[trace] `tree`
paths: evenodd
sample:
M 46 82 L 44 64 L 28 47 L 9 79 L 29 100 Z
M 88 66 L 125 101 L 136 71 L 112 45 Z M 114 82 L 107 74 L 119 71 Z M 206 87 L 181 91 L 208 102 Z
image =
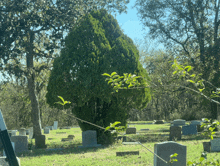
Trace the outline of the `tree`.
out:
M 54 104 L 58 99 L 58 95 L 74 104 L 72 111 L 75 116 L 87 121 L 103 127 L 109 126 L 109 124 L 115 121 L 120 121 L 122 125 L 126 125 L 127 113 L 130 108 L 145 108 L 150 98 L 149 90 L 147 88 L 138 90 L 130 91 L 125 90 L 115 94 L 111 94 L 113 89 L 105 83 L 105 79 L 102 75 L 103 73 L 116 71 L 119 73 L 131 72 L 143 77 L 138 80 L 141 84 L 145 84 L 148 77 L 146 72 L 143 68 L 139 61 L 139 53 L 130 38 L 123 34 L 117 22 L 106 10 L 102 9 L 103 10 L 93 11 L 89 14 L 84 16 L 68 35 L 65 42 L 65 46 L 62 50 L 60 56 L 55 59 L 49 80 L 47 97 L 47 101 L 51 106 L 59 108 L 59 105 Z M 83 131 L 90 130 L 97 130 L 97 138 L 99 143 L 104 143 L 102 139 L 103 131 L 98 129 L 99 128 L 78 121 L 79 125 Z
M 143 24 L 150 29 L 149 34 L 152 38 L 156 38 L 166 45 L 171 50 L 175 51 L 175 55 L 181 56 L 188 59 L 189 65 L 193 66 L 197 72 L 202 72 L 204 80 L 208 80 L 213 83 L 214 87 L 210 87 L 205 90 L 208 95 L 208 91 L 217 90 L 214 88 L 219 86 L 220 65 L 219 42 L 220 41 L 219 34 L 219 29 L 220 21 L 219 17 L 220 1 L 216 0 L 199 0 L 195 1 L 191 0 L 163 0 L 151 1 L 137 0 L 135 5 L 137 9 Z M 216 118 L 217 113 L 217 109 L 213 107 L 212 112 L 212 117 Z M 210 86 L 210 84 L 206 84 L 206 86 Z
M 120 0 L 114 1 L 111 0 L 105 1 L 59 0 L 47 0 L 43 1 L 27 0 L 23 1 L 19 0 L 2 0 L 0 3 L 0 34 L 1 32 L 0 41 L 0 55 L 1 61 L 0 66 L 2 70 L 7 72 L 8 75 L 19 77 L 25 76 L 28 86 L 32 110 L 32 119 L 34 131 L 34 135 L 41 135 L 41 125 L 39 105 L 36 94 L 35 81 L 35 75 L 48 67 L 47 64 L 50 60 L 54 58 L 54 52 L 55 52 L 62 47 L 62 43 L 64 36 L 74 25 L 82 15 L 94 9 L 101 8 L 115 9 L 120 12 L 126 11 L 126 5 L 129 1 L 124 1 Z M 40 60 L 46 62 L 45 65 L 41 65 L 39 68 L 35 68 L 34 63 L 35 60 Z M 15 60 L 15 64 L 10 62 Z

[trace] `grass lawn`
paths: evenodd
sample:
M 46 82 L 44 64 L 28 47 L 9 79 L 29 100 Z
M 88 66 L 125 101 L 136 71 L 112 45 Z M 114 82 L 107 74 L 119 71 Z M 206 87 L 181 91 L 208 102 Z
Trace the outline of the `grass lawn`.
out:
M 121 141 L 112 145 L 99 148 L 78 148 L 78 146 L 82 145 L 82 134 L 80 128 L 72 128 L 70 129 L 54 130 L 50 131 L 50 134 L 46 134 L 46 139 L 47 149 L 56 148 L 63 148 L 55 151 L 49 151 L 44 149 L 32 150 L 32 152 L 26 153 L 18 154 L 22 166 L 72 166 L 76 165 L 83 166 L 99 166 L 118 166 L 125 165 L 148 166 L 153 166 L 153 154 L 146 149 L 140 145 L 122 145 Z M 154 144 L 160 142 L 167 141 L 169 132 L 166 131 L 169 129 L 169 124 L 160 124 L 156 125 L 152 124 L 150 125 L 135 125 L 138 133 L 140 129 L 148 128 L 150 130 L 146 132 L 128 136 L 140 141 L 141 143 L 152 151 L 154 151 Z M 205 140 L 199 135 L 195 136 L 183 136 L 181 141 L 176 141 L 179 143 L 187 146 L 187 161 L 196 161 L 200 158 L 203 147 L 202 142 L 210 140 Z M 116 156 L 116 152 L 120 151 L 139 151 L 139 155 Z M 220 159 L 220 153 L 208 153 L 208 160 L 215 159 Z M 68 135 L 74 135 L 75 137 L 73 141 L 61 142 L 61 138 L 67 138 Z M 65 132 L 61 134 L 57 134 L 57 132 Z M 33 140 L 32 140 L 34 145 L 34 138 Z M 29 139 L 29 144 L 31 141 Z

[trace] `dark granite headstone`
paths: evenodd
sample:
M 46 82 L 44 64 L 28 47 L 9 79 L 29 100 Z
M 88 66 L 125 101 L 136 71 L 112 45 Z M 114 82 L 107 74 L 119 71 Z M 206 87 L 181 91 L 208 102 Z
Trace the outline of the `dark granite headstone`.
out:
M 38 149 L 43 149 L 47 148 L 47 145 L 45 143 L 45 138 L 46 140 L 45 135 L 41 135 L 37 136 L 35 134 L 35 148 Z

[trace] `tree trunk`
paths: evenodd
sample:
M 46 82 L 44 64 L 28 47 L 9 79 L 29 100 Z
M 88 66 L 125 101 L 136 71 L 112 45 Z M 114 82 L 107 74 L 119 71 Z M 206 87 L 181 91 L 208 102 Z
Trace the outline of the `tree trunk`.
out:
M 35 85 L 35 76 L 33 68 L 34 67 L 33 62 L 33 53 L 34 55 L 33 49 L 34 33 L 30 32 L 30 40 L 27 47 L 26 63 L 27 67 L 27 77 L 29 93 L 29 97 L 31 101 L 32 112 L 33 133 L 33 134 L 36 139 L 36 136 L 41 135 L 42 135 L 41 130 L 41 125 L 40 114 L 39 105 L 36 94 Z

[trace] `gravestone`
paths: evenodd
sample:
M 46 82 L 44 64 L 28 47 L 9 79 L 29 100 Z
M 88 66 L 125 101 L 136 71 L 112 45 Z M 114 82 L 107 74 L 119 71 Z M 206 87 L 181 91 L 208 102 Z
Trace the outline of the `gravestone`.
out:
M 26 136 L 12 136 L 11 138 L 11 142 L 14 142 L 15 144 L 15 152 L 16 154 L 19 153 L 26 151 L 28 151 L 28 137 Z
M 136 134 L 136 127 L 128 127 L 126 130 L 126 134 Z
M 29 139 L 33 139 L 33 127 L 30 127 L 29 132 Z
M 181 119 L 178 119 L 173 121 L 173 126 L 184 126 L 186 121 Z
M 45 127 L 51 129 L 49 130 L 54 130 L 54 127 L 52 126 L 49 126 Z
M 54 125 L 53 126 L 54 130 L 57 130 L 58 128 L 58 121 L 54 121 Z
M 72 139 L 76 136 L 72 135 L 68 135 L 68 138 L 72 138 Z
M 15 146 L 14 142 L 11 142 L 12 146 L 15 152 Z M 3 156 L 6 156 L 4 149 L 3 151 Z
M 211 144 L 211 152 L 220 152 L 220 138 L 215 138 L 212 140 L 210 140 Z
M 9 131 L 11 134 L 11 136 L 16 136 L 17 130 L 9 130 Z
M 188 125 L 186 126 L 182 126 L 182 135 L 193 135 L 197 134 L 197 125 Z
M 201 121 L 196 120 L 192 120 L 194 121 L 191 121 L 191 125 L 201 125 Z
M 116 152 L 116 156 L 120 156 L 131 155 L 139 155 L 139 151 L 127 151 L 125 152 Z
M 102 144 L 97 144 L 97 138 L 96 131 L 94 130 L 88 130 L 83 132 L 82 133 L 82 144 L 84 145 L 80 146 L 79 147 L 79 148 L 90 147 L 100 147 L 101 145 Z
M 155 119 L 154 124 L 164 124 L 163 120 L 156 120 Z
M 49 134 L 50 133 L 50 129 L 48 128 L 44 128 L 44 134 Z
M 29 129 L 26 129 L 26 135 L 29 135 Z
M 26 136 L 26 129 L 24 128 L 22 128 L 18 130 L 19 132 L 19 136 Z
M 173 138 L 177 138 L 177 140 L 181 140 L 181 129 L 182 131 L 181 127 L 177 126 L 170 126 L 170 138 L 168 139 L 173 140 L 175 139 Z
M 175 153 L 179 154 L 178 155 L 175 159 L 179 160 L 177 162 L 173 162 L 172 166 L 186 166 L 186 162 L 187 154 L 186 156 L 187 148 L 185 145 L 182 145 L 173 141 L 168 141 L 166 142 L 158 143 L 154 145 L 154 153 L 156 154 L 160 157 L 166 161 L 169 161 L 170 159 L 170 155 Z M 160 159 L 156 156 L 154 154 L 154 166 L 165 166 L 166 164 L 165 162 Z
M 39 136 L 35 136 L 35 148 L 38 149 L 43 149 L 47 148 L 47 145 L 45 143 L 45 138 L 46 140 L 45 135 L 37 135 Z

